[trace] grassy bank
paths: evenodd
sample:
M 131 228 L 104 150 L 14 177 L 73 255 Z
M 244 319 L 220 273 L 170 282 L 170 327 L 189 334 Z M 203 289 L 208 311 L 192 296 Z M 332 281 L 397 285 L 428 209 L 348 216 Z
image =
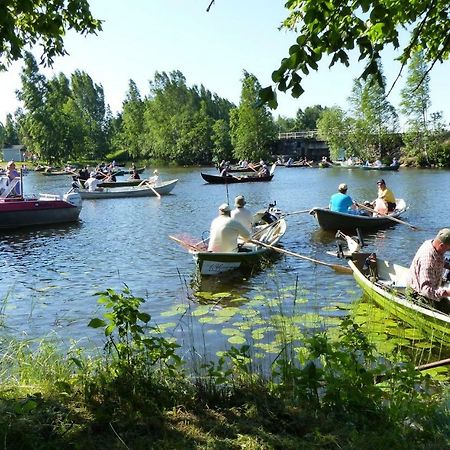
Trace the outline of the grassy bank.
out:
M 108 289 L 99 298 L 106 311 L 103 317 L 92 319 L 89 325 L 104 334 L 105 346 L 98 354 L 88 354 L 76 345 L 64 353 L 45 343 L 1 342 L 0 440 L 4 449 L 85 449 L 90 448 L 127 449 L 187 449 L 192 448 L 213 449 L 437 449 L 450 448 L 450 397 L 447 384 L 436 381 L 407 363 L 399 364 L 392 355 L 380 355 L 354 322 L 344 319 L 335 340 L 320 332 L 300 343 L 291 340 L 280 328 L 277 337 L 283 343 L 282 350 L 273 360 L 269 372 L 261 372 L 252 356 L 252 348 L 246 344 L 223 351 L 217 360 L 204 363 L 195 370 L 178 356 L 178 344 L 159 335 L 148 314 L 141 312 L 142 299 L 134 297 L 126 288 L 121 294 Z

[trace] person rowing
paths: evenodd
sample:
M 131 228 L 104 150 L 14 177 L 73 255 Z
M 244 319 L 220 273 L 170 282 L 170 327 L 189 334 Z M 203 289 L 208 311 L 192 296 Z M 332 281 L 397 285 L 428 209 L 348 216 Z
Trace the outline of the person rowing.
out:
M 338 187 L 338 192 L 332 195 L 330 199 L 329 208 L 331 211 L 349 214 L 359 215 L 360 211 L 358 210 L 356 205 L 352 198 L 347 194 L 348 188 L 347 183 L 341 183 Z

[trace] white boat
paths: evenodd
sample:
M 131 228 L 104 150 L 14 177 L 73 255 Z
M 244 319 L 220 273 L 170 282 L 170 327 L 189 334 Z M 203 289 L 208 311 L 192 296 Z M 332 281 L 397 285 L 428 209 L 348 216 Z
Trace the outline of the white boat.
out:
M 82 198 L 87 200 L 94 199 L 122 198 L 143 197 L 147 197 L 170 194 L 179 179 L 175 179 L 164 182 L 162 182 L 157 185 L 145 184 L 141 186 L 120 188 L 106 188 L 102 190 L 90 191 L 80 189 L 79 192 Z

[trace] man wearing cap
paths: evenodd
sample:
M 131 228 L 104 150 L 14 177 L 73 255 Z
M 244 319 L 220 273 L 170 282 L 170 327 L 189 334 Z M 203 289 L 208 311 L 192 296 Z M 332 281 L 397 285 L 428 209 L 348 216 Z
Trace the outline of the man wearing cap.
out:
M 240 195 L 235 198 L 235 208 L 231 212 L 231 218 L 238 221 L 245 226 L 248 231 L 251 232 L 253 224 L 253 216 L 250 210 L 245 207 L 246 202 L 244 196 Z
M 442 302 L 442 298 L 450 296 L 450 289 L 445 289 L 440 286 L 442 279 L 444 268 L 450 269 L 450 265 L 444 260 L 444 253 L 450 250 L 450 228 L 445 228 L 440 230 L 434 239 L 425 241 L 418 250 L 413 260 L 409 270 L 409 275 L 407 283 L 407 293 L 416 300 L 431 304 L 440 309 L 448 309 L 448 300 Z
M 351 197 L 347 193 L 348 187 L 346 183 L 341 183 L 338 187 L 338 192 L 331 196 L 330 201 L 329 207 L 331 211 L 339 212 L 343 213 L 352 214 L 358 214 L 357 208 Z
M 96 178 L 97 174 L 97 172 L 93 171 L 90 173 L 90 177 L 86 180 L 84 186 L 86 190 L 87 188 L 89 192 L 99 191 L 100 190 L 104 190 L 99 186 L 103 181 Z
M 381 179 L 377 181 L 378 191 L 378 199 L 380 199 L 386 203 L 387 211 L 390 212 L 394 211 L 396 207 L 396 201 L 395 197 L 393 193 L 390 189 L 388 189 L 384 180 L 385 179 Z
M 225 203 L 219 206 L 219 216 L 212 221 L 210 229 L 210 236 L 208 248 L 208 251 L 217 252 L 238 252 L 238 237 L 241 237 L 244 241 L 248 241 L 250 238 L 250 233 L 244 225 L 238 221 L 231 218 L 230 215 L 231 211 L 228 205 Z

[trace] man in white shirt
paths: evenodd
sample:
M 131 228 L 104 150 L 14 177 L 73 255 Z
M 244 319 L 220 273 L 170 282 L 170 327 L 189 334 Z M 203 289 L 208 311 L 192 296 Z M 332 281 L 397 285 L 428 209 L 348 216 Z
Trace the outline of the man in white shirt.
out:
M 104 180 L 100 180 L 96 178 L 96 172 L 94 172 L 94 171 L 90 173 L 90 176 L 88 180 L 86 180 L 84 185 L 86 190 L 87 188 L 89 192 L 90 192 L 102 190 L 99 186 L 102 182 Z
M 235 208 L 231 212 L 231 218 L 238 221 L 246 227 L 249 232 L 253 231 L 252 230 L 253 222 L 253 216 L 250 210 L 245 207 L 246 202 L 244 196 L 240 195 L 235 198 Z
M 250 233 L 244 225 L 230 217 L 230 207 L 225 203 L 219 206 L 219 216 L 212 221 L 210 229 L 210 236 L 208 248 L 208 251 L 219 252 L 237 252 L 238 248 L 237 243 L 238 237 L 241 237 L 244 241 L 248 241 L 250 238 Z

